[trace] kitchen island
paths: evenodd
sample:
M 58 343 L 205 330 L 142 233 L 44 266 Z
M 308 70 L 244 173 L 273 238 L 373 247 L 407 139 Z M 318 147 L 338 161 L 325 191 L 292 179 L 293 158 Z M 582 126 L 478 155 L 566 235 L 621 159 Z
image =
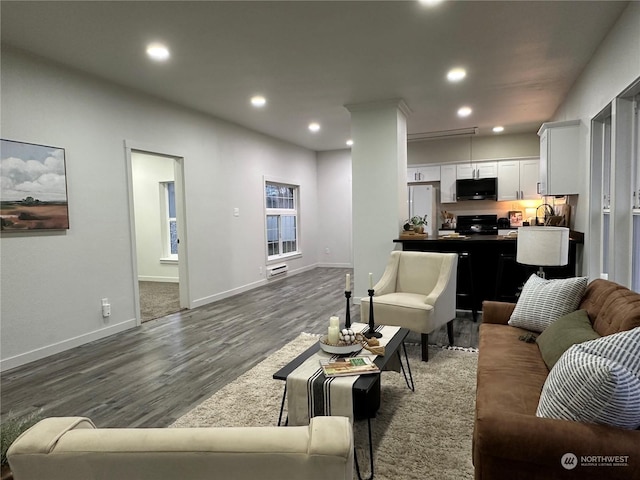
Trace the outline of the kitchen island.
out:
M 458 276 L 457 280 L 458 308 L 481 310 L 482 300 L 516 301 L 519 290 L 530 275 L 536 271 L 538 267 L 519 264 L 515 261 L 516 255 L 517 237 L 494 235 L 472 235 L 456 237 L 442 236 L 423 239 L 398 238 L 393 241 L 401 244 L 403 250 L 408 251 L 459 253 Z M 583 243 L 583 233 L 571 231 L 569 245 L 569 264 L 561 267 L 544 267 L 547 279 L 572 277 L 576 275 L 576 261 L 578 245 Z

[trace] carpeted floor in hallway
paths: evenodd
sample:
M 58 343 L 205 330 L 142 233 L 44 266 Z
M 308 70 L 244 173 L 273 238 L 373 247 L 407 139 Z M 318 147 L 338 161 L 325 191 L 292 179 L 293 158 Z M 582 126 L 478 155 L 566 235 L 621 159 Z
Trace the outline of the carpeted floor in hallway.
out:
M 139 281 L 141 316 L 142 322 L 144 322 L 171 314 L 180 311 L 179 292 L 179 283 Z

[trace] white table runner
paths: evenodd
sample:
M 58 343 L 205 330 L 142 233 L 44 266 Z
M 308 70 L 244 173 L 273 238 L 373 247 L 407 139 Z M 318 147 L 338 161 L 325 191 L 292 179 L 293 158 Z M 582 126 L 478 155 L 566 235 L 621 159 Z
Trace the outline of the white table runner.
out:
M 310 357 L 287 377 L 287 398 L 289 425 L 308 425 L 311 417 L 325 415 L 345 416 L 353 420 L 353 409 L 352 386 L 359 376 L 325 377 L 319 363 L 320 359 L 339 358 L 320 350 Z M 388 326 L 379 326 L 375 329 L 384 335 L 379 339 L 380 345 L 385 346 L 398 331 L 400 327 Z M 353 323 L 351 327 L 355 332 L 363 333 L 368 331 L 369 325 L 360 323 Z M 367 356 L 373 360 L 377 356 L 364 349 L 352 356 Z

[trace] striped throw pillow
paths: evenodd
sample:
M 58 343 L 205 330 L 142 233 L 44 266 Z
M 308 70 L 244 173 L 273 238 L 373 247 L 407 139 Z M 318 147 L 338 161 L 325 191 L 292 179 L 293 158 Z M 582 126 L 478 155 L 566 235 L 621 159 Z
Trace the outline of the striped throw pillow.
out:
M 575 277 L 564 279 L 557 279 L 549 280 L 543 279 L 534 274 L 526 282 L 509 321 L 509 325 L 537 332 L 541 332 L 557 319 L 576 310 L 584 294 L 587 284 L 587 277 Z
M 536 416 L 610 425 L 628 429 L 636 429 L 640 427 L 640 326 L 630 331 L 622 332 L 572 346 L 564 353 L 551 371 L 545 382 L 536 414 Z

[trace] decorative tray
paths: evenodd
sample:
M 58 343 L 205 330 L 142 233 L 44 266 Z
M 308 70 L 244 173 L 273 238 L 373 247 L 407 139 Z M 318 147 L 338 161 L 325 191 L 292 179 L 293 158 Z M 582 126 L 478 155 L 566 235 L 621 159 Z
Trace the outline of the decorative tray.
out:
M 348 354 L 360 351 L 363 347 L 361 343 L 357 343 L 350 345 L 333 345 L 327 344 L 327 336 L 325 335 L 319 339 L 319 344 L 322 350 L 328 353 L 335 354 Z

